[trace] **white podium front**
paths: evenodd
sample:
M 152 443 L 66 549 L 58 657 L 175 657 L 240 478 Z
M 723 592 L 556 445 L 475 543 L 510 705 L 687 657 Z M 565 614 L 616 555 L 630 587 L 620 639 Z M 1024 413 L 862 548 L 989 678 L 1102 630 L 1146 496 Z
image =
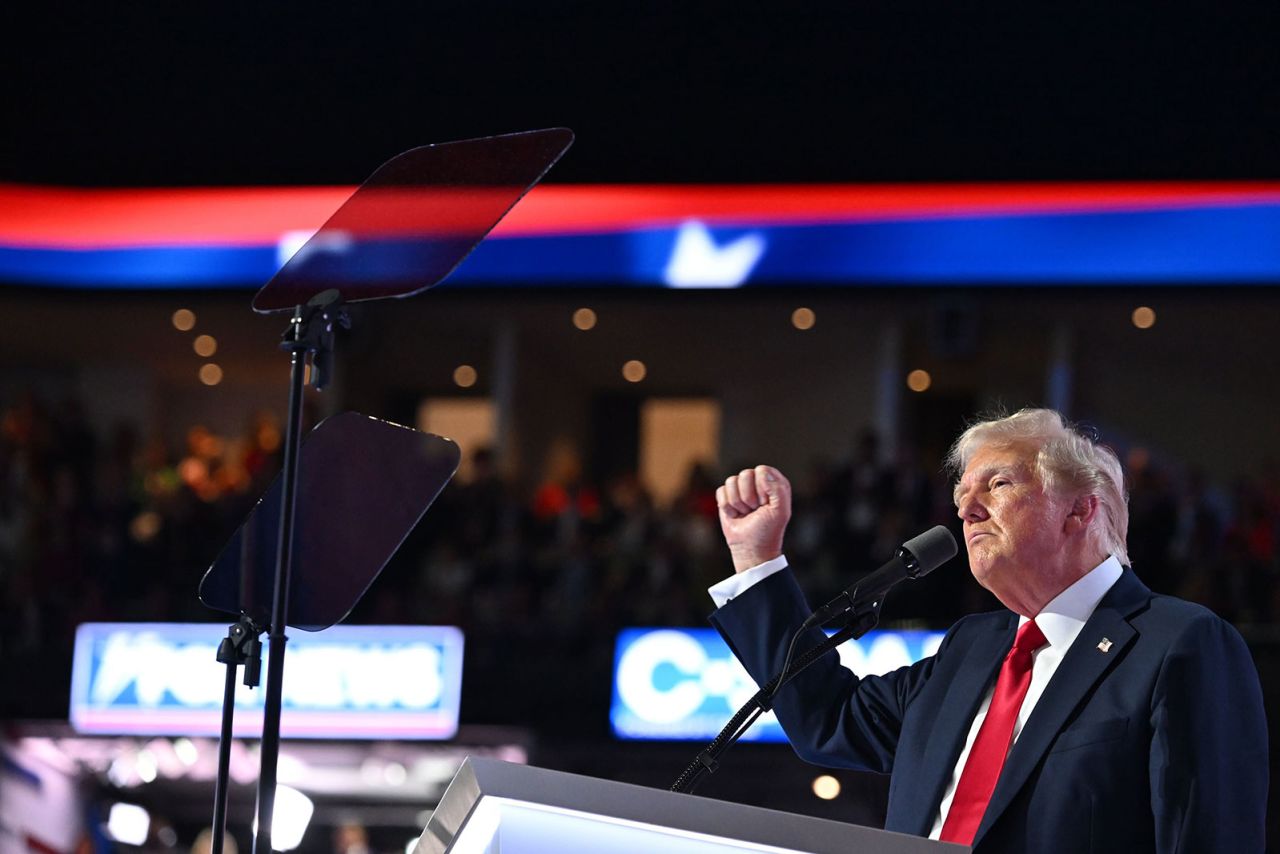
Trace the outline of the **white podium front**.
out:
M 711 854 L 715 852 L 768 852 L 772 854 L 961 854 L 969 848 L 871 828 L 488 759 L 466 758 L 441 800 L 412 854 L 688 854 Z

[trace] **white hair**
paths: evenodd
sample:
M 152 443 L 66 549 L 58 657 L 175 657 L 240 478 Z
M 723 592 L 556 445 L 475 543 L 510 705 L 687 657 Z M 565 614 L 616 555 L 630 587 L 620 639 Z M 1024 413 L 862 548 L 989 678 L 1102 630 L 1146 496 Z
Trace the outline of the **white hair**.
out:
M 1112 448 L 1097 443 L 1096 438 L 1067 422 L 1059 412 L 1049 409 L 1023 409 L 1011 415 L 996 417 L 976 423 L 966 429 L 953 444 L 946 458 L 947 467 L 958 477 L 962 475 L 973 455 L 983 448 L 1028 445 L 1037 450 L 1034 465 L 1039 478 L 1046 488 L 1061 494 L 1092 495 L 1098 500 L 1103 525 L 1091 528 L 1091 535 L 1102 549 L 1118 558 L 1121 563 L 1129 564 L 1126 546 L 1128 523 L 1128 506 L 1121 464 Z

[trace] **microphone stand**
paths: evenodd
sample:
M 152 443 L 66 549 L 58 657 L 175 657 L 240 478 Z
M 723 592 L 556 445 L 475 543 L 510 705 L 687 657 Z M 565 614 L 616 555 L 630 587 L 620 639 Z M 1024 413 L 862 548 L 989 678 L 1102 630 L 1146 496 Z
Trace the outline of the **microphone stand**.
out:
M 212 828 L 211 852 L 221 854 L 224 839 L 229 781 L 229 768 L 233 729 L 236 675 L 239 665 L 245 665 L 244 684 L 250 688 L 257 687 L 260 681 L 261 663 L 261 643 L 258 639 L 263 630 L 246 615 L 241 615 L 239 621 L 228 628 L 228 636 L 221 641 L 217 653 L 217 660 L 227 666 L 222 707 L 218 767 L 215 785 L 215 801 Z
M 853 611 L 847 624 L 833 635 L 810 649 L 791 665 L 789 653 L 783 670 L 767 683 L 745 704 L 740 708 L 716 737 L 686 768 L 671 787 L 670 791 L 691 793 L 705 775 L 713 773 L 718 769 L 720 757 L 741 738 L 760 715 L 770 710 L 773 698 L 780 688 L 831 650 L 848 640 L 860 638 L 877 625 L 884 597 L 881 596 L 864 607 Z M 796 639 L 809 627 L 805 626 L 797 632 Z

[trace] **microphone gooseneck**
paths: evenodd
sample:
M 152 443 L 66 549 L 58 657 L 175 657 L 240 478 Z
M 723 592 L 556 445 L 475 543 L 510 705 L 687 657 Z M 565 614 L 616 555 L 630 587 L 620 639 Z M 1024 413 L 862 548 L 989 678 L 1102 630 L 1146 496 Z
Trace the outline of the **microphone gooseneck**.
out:
M 903 543 L 889 561 L 845 590 L 811 614 L 804 624 L 804 628 L 826 624 L 866 607 L 877 608 L 889 589 L 905 579 L 920 579 L 956 555 L 959 549 L 954 537 L 946 527 L 939 525 Z
M 675 792 L 691 792 L 702 777 L 715 771 L 724 752 L 741 737 L 760 715 L 771 708 L 774 695 L 789 681 L 832 649 L 849 639 L 860 637 L 875 626 L 884 596 L 888 589 L 906 578 L 917 579 L 926 575 L 958 553 L 958 547 L 952 534 L 943 526 L 938 526 L 905 542 L 888 563 L 869 574 L 812 614 L 792 637 L 782 669 L 757 692 L 731 719 L 717 736 L 686 768 L 670 789 Z M 844 627 L 792 661 L 797 642 L 809 629 L 846 615 L 850 615 Z

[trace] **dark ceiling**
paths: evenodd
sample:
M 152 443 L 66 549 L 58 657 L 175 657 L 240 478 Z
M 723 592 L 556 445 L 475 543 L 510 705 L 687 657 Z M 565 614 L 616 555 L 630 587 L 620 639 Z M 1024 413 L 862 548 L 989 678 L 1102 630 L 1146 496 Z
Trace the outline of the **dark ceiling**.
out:
M 7 4 L 0 21 L 4 35 L 0 180 L 99 185 L 355 182 L 388 156 L 413 145 L 550 125 L 572 126 L 579 142 L 553 175 L 561 182 L 664 181 L 691 182 L 1063 179 L 1280 178 L 1280 4 L 1269 2 L 998 5 L 817 0 L 801 3 L 439 0 L 419 3 L 205 4 Z

